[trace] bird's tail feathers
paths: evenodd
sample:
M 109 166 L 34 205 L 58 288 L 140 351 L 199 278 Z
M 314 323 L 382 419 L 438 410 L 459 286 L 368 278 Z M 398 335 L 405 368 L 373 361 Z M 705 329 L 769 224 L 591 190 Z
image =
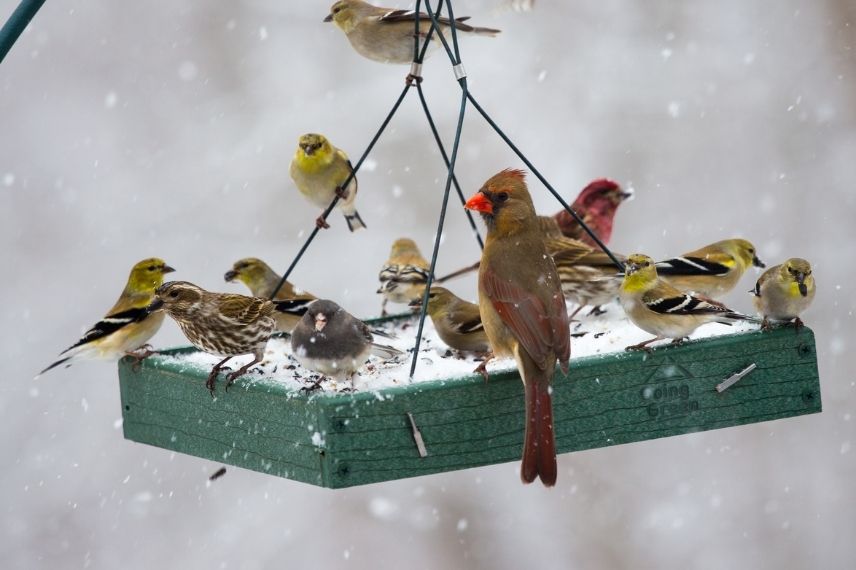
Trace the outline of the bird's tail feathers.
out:
M 67 356 L 56 361 L 38 373 L 34 378 L 37 378 L 49 371 L 67 362 L 73 358 L 74 354 Z
M 372 354 L 386 360 L 394 358 L 405 354 L 404 352 L 391 346 L 372 343 L 371 346 L 371 354 Z
M 539 477 L 544 485 L 549 487 L 555 485 L 557 477 L 557 468 L 550 384 L 542 379 L 528 379 L 525 383 L 526 421 L 523 453 L 521 468 L 521 479 L 526 483 L 530 483 Z
M 359 214 L 355 209 L 353 212 L 344 214 L 347 223 L 350 231 L 353 232 L 359 229 L 367 227 Z

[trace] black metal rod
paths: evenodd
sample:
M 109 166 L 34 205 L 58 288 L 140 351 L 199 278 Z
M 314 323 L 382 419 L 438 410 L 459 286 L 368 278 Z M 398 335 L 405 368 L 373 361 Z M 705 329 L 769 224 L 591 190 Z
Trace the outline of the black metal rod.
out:
M 10 50 L 32 19 L 45 2 L 45 0 L 22 0 L 1 29 L 0 30 L 0 62 L 1 64 Z

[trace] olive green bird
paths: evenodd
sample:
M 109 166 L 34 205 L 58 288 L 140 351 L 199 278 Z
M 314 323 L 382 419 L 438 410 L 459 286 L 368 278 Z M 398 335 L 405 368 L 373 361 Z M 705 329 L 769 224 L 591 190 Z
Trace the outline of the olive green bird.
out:
M 772 267 L 763 273 L 756 283 L 755 288 L 750 292 L 754 295 L 753 300 L 756 308 L 763 318 L 762 329 L 767 330 L 772 329 L 770 321 L 792 321 L 797 330 L 803 326 L 800 316 L 810 305 L 814 299 L 816 286 L 810 263 L 806 259 L 796 258 L 791 258 L 781 264 Z

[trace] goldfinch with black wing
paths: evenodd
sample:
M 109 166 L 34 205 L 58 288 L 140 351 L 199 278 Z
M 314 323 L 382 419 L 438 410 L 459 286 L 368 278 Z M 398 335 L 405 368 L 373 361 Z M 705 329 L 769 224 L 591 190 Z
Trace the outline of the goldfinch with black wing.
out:
M 351 232 L 366 227 L 354 205 L 358 188 L 356 177 L 352 176 L 353 168 L 346 154 L 331 144 L 325 136 L 319 134 L 309 133 L 301 136 L 290 167 L 290 174 L 300 193 L 313 204 L 325 210 L 333 201 L 335 197 L 340 196 L 336 206 L 342 211 Z M 328 224 L 321 214 L 316 220 L 316 226 L 328 229 Z M 347 187 L 342 187 L 350 176 Z
M 128 355 L 140 359 L 149 355 L 150 351 L 135 352 L 144 347 L 159 329 L 163 321 L 163 314 L 149 314 L 146 309 L 154 298 L 155 292 L 163 282 L 164 274 L 175 271 L 161 259 L 148 257 L 133 266 L 124 289 L 115 304 L 100 321 L 87 331 L 79 341 L 61 353 L 59 359 L 39 373 L 40 375 L 62 364 L 70 365 L 74 360 L 87 358 L 102 359 L 116 359 Z
M 339 0 L 331 6 L 330 13 L 323 21 L 333 23 L 344 33 L 356 52 L 369 59 L 383 63 L 404 64 L 412 62 L 414 54 L 415 11 L 377 7 L 360 0 Z M 471 26 L 465 23 L 467 16 L 455 19 L 456 31 L 461 34 L 468 34 L 494 36 L 501 31 L 495 29 Z M 427 13 L 420 13 L 419 34 L 424 39 L 427 35 L 432 23 Z M 442 32 L 448 37 L 450 20 L 441 16 L 438 20 Z M 429 52 L 437 47 L 438 40 L 432 37 L 432 44 L 429 48 Z
M 804 326 L 800 316 L 810 305 L 814 299 L 816 286 L 810 263 L 806 260 L 801 258 L 790 258 L 783 263 L 770 268 L 761 275 L 752 291 L 754 304 L 756 308 L 763 318 L 762 329 L 768 330 L 772 327 L 770 321 L 793 321 L 794 326 L 798 329 Z
M 378 277 L 380 284 L 377 293 L 383 295 L 382 309 L 381 314 L 386 316 L 386 306 L 387 302 L 407 304 L 414 300 L 421 299 L 429 274 L 430 265 L 423 257 L 417 245 L 411 238 L 398 238 L 392 245 L 389 258 L 380 270 Z
M 268 264 L 257 258 L 243 258 L 234 263 L 232 269 L 225 273 L 224 278 L 226 282 L 240 281 L 250 289 L 252 296 L 262 298 L 270 299 L 281 278 Z M 286 333 L 290 333 L 306 311 L 308 305 L 316 299 L 314 295 L 306 291 L 298 289 L 289 281 L 285 281 L 273 298 L 281 303 L 276 303 L 276 310 L 273 315 L 277 323 L 277 330 Z
M 730 325 L 737 321 L 750 318 L 731 310 L 719 303 L 703 299 L 678 289 L 659 277 L 656 264 L 650 257 L 639 254 L 633 254 L 626 259 L 624 277 L 620 288 L 619 297 L 621 304 L 630 320 L 638 327 L 657 336 L 639 344 L 627 347 L 627 350 L 649 350 L 646 346 L 653 342 L 666 339 L 673 339 L 673 343 L 679 343 L 704 324 L 715 323 Z
M 732 290 L 747 269 L 752 266 L 764 268 L 765 264 L 759 259 L 754 245 L 745 239 L 735 238 L 716 242 L 674 258 L 655 263 L 658 275 L 679 289 L 717 300 Z

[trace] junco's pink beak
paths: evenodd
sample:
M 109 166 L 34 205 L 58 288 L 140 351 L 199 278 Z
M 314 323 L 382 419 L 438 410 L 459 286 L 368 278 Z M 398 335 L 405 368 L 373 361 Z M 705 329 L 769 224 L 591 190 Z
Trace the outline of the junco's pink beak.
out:
M 327 324 L 327 318 L 324 314 L 320 313 L 315 316 L 315 327 L 316 331 L 321 332 Z

